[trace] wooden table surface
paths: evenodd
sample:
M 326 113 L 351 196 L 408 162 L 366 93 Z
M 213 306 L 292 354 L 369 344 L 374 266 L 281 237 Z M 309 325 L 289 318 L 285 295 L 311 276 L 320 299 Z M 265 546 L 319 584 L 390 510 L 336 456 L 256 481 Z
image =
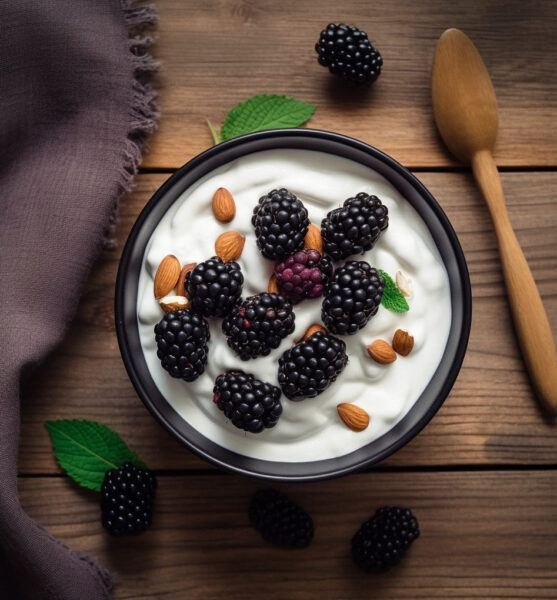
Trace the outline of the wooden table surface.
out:
M 557 432 L 555 424 L 542 415 L 533 397 L 510 320 L 492 225 L 469 171 L 449 158 L 435 133 L 429 95 L 431 62 L 436 41 L 446 27 L 461 27 L 475 42 L 491 73 L 500 108 L 500 134 L 495 156 L 501 171 L 511 219 L 539 287 L 554 334 L 557 330 L 557 99 L 556 2 L 471 0 L 454 3 L 433 0 L 385 2 L 314 0 L 158 0 L 160 22 L 154 54 L 164 65 L 158 77 L 162 119 L 133 190 L 122 202 L 115 246 L 105 251 L 91 275 L 67 339 L 28 386 L 23 399 L 20 483 L 23 504 L 34 518 L 69 545 L 90 552 L 117 574 L 116 599 L 295 598 L 557 598 Z M 457 231 L 468 261 L 474 298 L 473 324 L 467 357 L 452 392 L 434 419 L 412 442 L 372 470 L 328 482 L 277 486 L 306 507 L 314 517 L 317 535 L 306 551 L 281 551 L 264 544 L 248 523 L 246 507 L 259 481 L 223 473 L 179 445 L 151 417 L 137 397 L 124 371 L 114 331 L 113 296 L 118 259 L 133 221 L 152 194 L 176 168 L 212 144 L 205 118 L 219 124 L 233 105 L 257 93 L 286 94 L 317 105 L 309 126 L 348 134 L 376 146 L 412 169 L 440 202 Z M 44 421 L 56 418 L 98 419 L 116 429 L 158 474 L 159 486 L 153 529 L 136 539 L 111 539 L 101 528 L 96 493 L 84 491 L 63 475 L 54 460 Z M 420 520 L 422 534 L 400 567 L 381 577 L 362 574 L 350 563 L 349 539 L 360 523 L 385 503 L 410 506 Z M 343 90 L 316 61 L 313 47 L 320 30 L 330 21 L 353 23 L 366 30 L 385 58 L 383 73 L 371 90 Z

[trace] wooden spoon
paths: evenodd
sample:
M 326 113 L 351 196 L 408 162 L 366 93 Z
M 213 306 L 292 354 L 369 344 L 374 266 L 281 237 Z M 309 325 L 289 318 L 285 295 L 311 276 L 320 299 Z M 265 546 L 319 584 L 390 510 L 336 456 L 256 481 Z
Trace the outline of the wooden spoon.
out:
M 535 391 L 544 408 L 553 415 L 557 415 L 557 356 L 550 326 L 542 302 L 532 275 L 509 220 L 506 209 L 501 181 L 492 154 L 498 130 L 498 114 L 495 93 L 488 73 L 479 53 L 469 38 L 458 29 L 448 29 L 439 40 L 435 52 L 432 77 L 432 96 L 435 121 L 442 137 L 451 152 L 462 162 L 471 164 L 476 181 L 482 191 L 494 224 L 505 281 L 514 323 L 524 359 Z

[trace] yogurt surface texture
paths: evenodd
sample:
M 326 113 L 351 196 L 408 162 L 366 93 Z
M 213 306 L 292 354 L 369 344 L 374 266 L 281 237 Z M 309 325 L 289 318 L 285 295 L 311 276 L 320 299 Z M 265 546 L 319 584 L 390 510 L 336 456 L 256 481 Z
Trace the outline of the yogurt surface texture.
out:
M 189 424 L 210 440 L 236 453 L 269 461 L 304 462 L 334 458 L 354 451 L 383 435 L 404 417 L 426 387 L 442 359 L 450 328 L 451 312 L 449 280 L 441 258 L 428 228 L 415 210 L 387 180 L 370 168 L 345 158 L 308 150 L 278 149 L 257 152 L 237 159 L 205 175 L 179 197 L 160 221 L 147 244 L 139 281 L 137 308 L 140 339 L 148 369 L 161 394 Z M 265 291 L 275 263 L 262 257 L 257 247 L 251 217 L 259 198 L 273 189 L 283 187 L 295 194 L 307 208 L 310 221 L 318 226 L 329 211 L 342 205 L 345 199 L 362 192 L 377 195 L 389 209 L 389 225 L 371 250 L 348 260 L 364 260 L 394 276 L 399 269 L 412 281 L 413 295 L 409 300 L 410 311 L 398 315 L 381 306 L 365 327 L 353 336 L 340 336 L 347 345 L 348 365 L 331 386 L 317 397 L 294 403 L 282 395 L 283 414 L 275 427 L 258 434 L 247 433 L 234 427 L 212 401 L 216 376 L 230 369 L 240 369 L 277 386 L 278 358 L 314 323 L 321 324 L 321 298 L 306 300 L 294 306 L 296 328 L 269 356 L 243 361 L 229 348 L 221 329 L 222 319 L 210 318 L 209 360 L 204 373 L 192 383 L 172 378 L 162 367 L 156 353 L 154 327 L 164 314 L 153 294 L 153 279 L 158 266 L 166 254 L 175 254 L 182 264 L 204 261 L 215 255 L 214 242 L 223 231 L 234 230 L 245 236 L 246 242 L 239 262 L 244 276 L 243 298 Z M 371 359 L 365 348 L 376 339 L 391 340 L 397 328 L 407 330 L 416 340 L 412 352 L 388 365 L 380 365 Z M 236 216 L 229 224 L 222 224 L 216 220 L 211 209 L 212 196 L 219 186 L 227 188 L 236 201 Z M 355 403 L 370 415 L 370 424 L 364 431 L 355 433 L 342 422 L 336 410 L 339 403 Z

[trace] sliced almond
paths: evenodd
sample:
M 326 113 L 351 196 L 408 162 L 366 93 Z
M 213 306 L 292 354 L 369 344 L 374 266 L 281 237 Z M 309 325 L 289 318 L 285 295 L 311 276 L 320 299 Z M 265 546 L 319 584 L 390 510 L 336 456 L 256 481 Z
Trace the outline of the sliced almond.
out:
M 397 353 L 402 356 L 406 356 L 412 351 L 414 344 L 414 338 L 406 331 L 401 329 L 397 329 L 393 335 L 392 346 Z
M 234 218 L 236 211 L 235 202 L 230 191 L 222 187 L 216 190 L 212 200 L 212 209 L 216 219 L 220 222 L 224 223 L 228 223 Z
M 367 350 L 371 358 L 380 364 L 389 364 L 395 361 L 397 357 L 395 352 L 388 342 L 380 339 L 375 341 L 368 345 Z
M 175 291 L 177 296 L 187 296 L 187 292 L 185 288 L 185 279 L 187 274 L 197 266 L 197 262 L 192 262 L 194 263 L 189 263 L 183 266 L 179 276 L 178 281 L 175 287 Z
M 398 270 L 395 275 L 395 279 L 397 287 L 404 296 L 410 298 L 413 294 L 412 282 L 402 271 Z
M 368 427 L 370 420 L 368 413 L 365 410 L 354 404 L 348 403 L 342 403 L 337 406 L 337 410 L 340 417 L 347 426 L 354 431 L 358 432 L 364 430 Z
M 160 264 L 155 275 L 154 282 L 154 294 L 157 299 L 164 297 L 172 291 L 176 285 L 181 271 L 181 266 L 179 261 L 175 255 L 168 255 L 163 258 Z
M 268 287 L 268 291 L 269 293 L 280 294 L 277 282 L 276 275 L 272 274 L 269 280 Z
M 235 231 L 227 231 L 219 236 L 215 242 L 215 253 L 225 262 L 236 260 L 240 257 L 245 243 L 245 237 Z
M 306 235 L 304 239 L 304 249 L 312 249 L 322 253 L 323 247 L 321 232 L 320 228 L 313 224 L 309 224 Z
M 190 304 L 189 300 L 184 296 L 173 295 L 175 296 L 168 296 L 161 298 L 159 302 L 161 307 L 165 312 L 169 312 L 181 309 L 188 308 Z
M 327 329 L 321 325 L 317 324 L 311 324 L 305 332 L 301 339 L 296 343 L 298 343 L 307 339 L 316 332 L 321 331 L 324 333 L 327 333 Z

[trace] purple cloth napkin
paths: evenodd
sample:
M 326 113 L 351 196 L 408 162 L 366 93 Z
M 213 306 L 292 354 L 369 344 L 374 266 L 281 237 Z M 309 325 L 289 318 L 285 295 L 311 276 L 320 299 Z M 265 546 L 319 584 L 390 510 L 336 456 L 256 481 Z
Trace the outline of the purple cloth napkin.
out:
M 110 575 L 90 558 L 61 544 L 27 516 L 20 504 L 17 491 L 17 461 L 19 430 L 19 388 L 21 379 L 31 377 L 34 369 L 61 340 L 78 305 L 82 286 L 102 245 L 120 195 L 129 188 L 139 162 L 143 140 L 155 127 L 154 92 L 146 81 L 155 65 L 145 51 L 151 40 L 138 31 L 155 20 L 153 7 L 131 7 L 132 0 L 7 0 L 0 5 L 0 337 L 2 344 L 0 355 L 0 593 L 1 599 L 96 600 L 109 598 L 112 584 Z

